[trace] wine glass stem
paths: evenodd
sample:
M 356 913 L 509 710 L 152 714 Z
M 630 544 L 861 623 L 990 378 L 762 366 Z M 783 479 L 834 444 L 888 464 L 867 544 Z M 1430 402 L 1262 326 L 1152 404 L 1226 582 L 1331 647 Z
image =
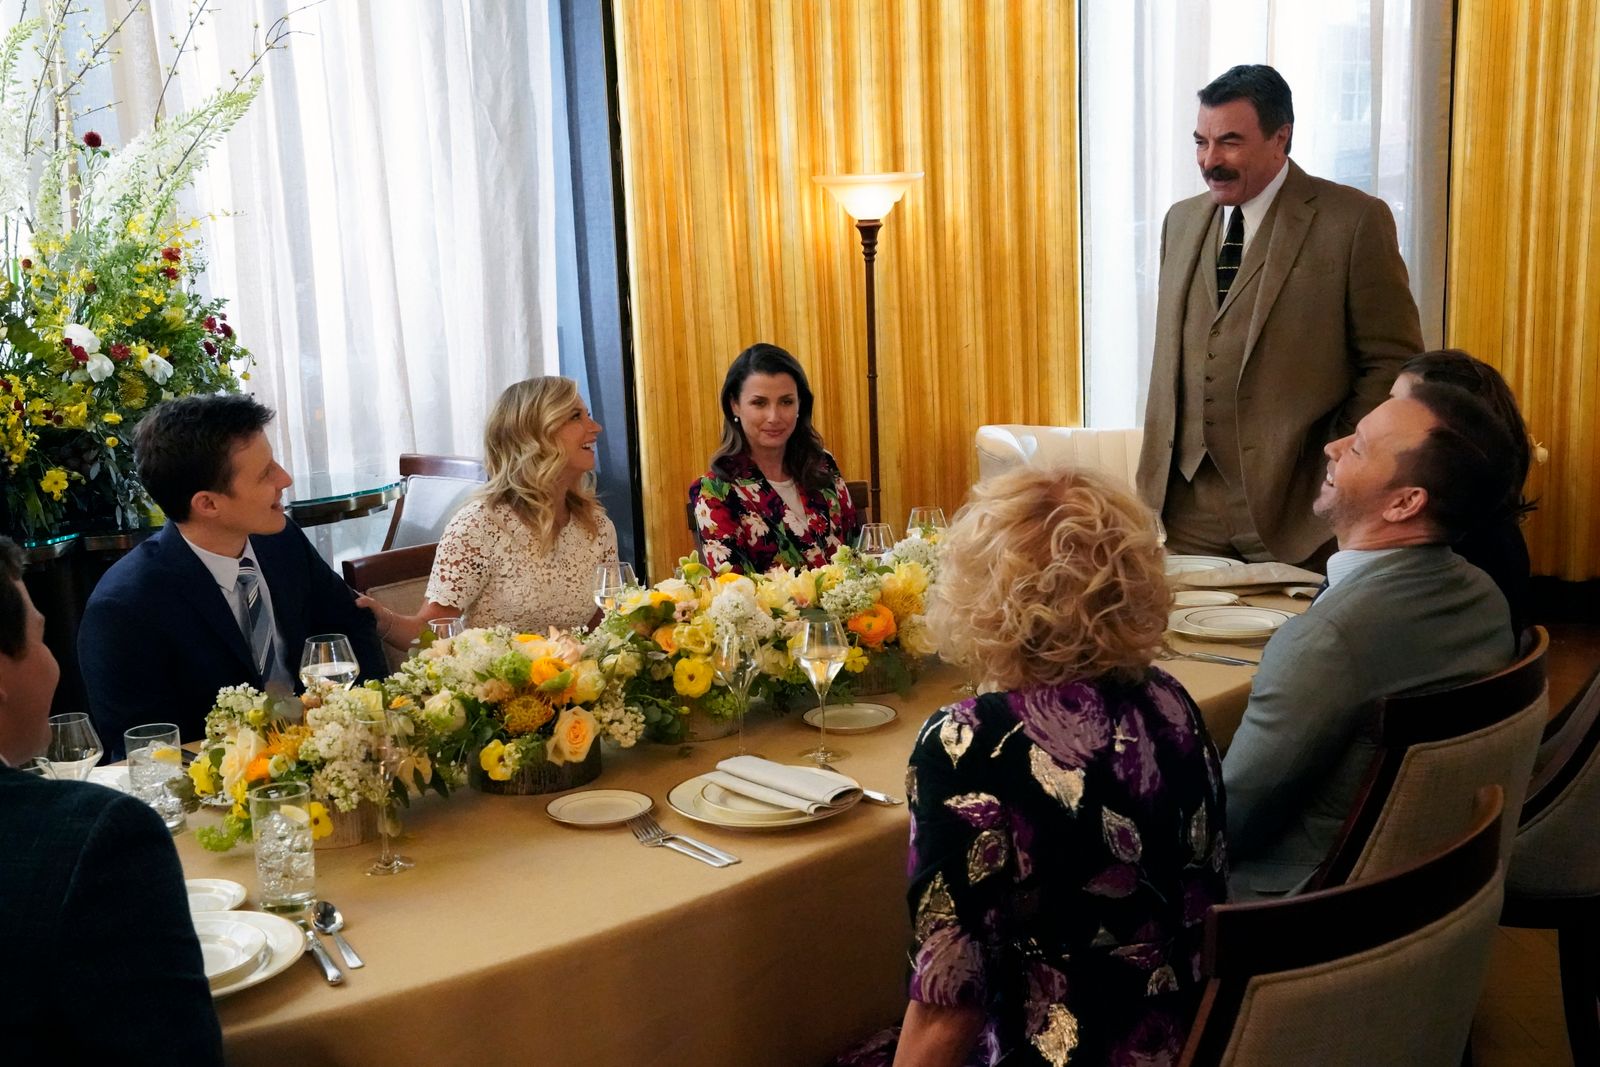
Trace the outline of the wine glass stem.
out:
M 379 865 L 383 867 L 389 867 L 392 863 L 389 828 L 390 802 L 389 792 L 392 787 L 392 780 L 386 775 L 384 779 L 385 788 L 384 801 L 380 806 L 379 814 L 381 847 Z
M 820 734 L 819 739 L 819 763 L 826 763 L 828 754 L 826 743 L 826 699 L 829 686 L 824 685 L 818 689 L 819 701 L 819 711 L 818 722 Z

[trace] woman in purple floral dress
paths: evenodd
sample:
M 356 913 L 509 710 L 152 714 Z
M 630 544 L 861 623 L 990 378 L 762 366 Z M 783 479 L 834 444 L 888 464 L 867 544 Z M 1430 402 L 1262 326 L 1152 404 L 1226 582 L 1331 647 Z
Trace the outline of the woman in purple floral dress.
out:
M 1095 475 L 1025 467 L 980 485 L 946 537 L 932 618 L 944 657 L 965 666 L 993 692 L 943 708 L 924 724 L 910 760 L 907 785 L 912 819 L 909 902 L 913 927 L 909 1005 L 901 1031 L 884 1033 L 839 1058 L 842 1064 L 1158 1065 L 1176 1063 L 1197 1004 L 1203 921 L 1209 907 L 1226 899 L 1220 762 L 1195 705 L 1177 681 L 1150 665 L 1162 637 L 1170 600 L 1148 510 Z
M 859 523 L 840 471 L 811 423 L 813 396 L 802 368 L 792 355 L 773 344 L 757 343 L 740 354 L 729 369 L 720 396 L 724 420 L 723 439 L 706 475 L 690 487 L 689 498 L 706 562 L 714 568 L 726 563 L 742 573 L 761 574 L 775 566 L 798 568 L 826 565 L 835 550 L 853 538 Z

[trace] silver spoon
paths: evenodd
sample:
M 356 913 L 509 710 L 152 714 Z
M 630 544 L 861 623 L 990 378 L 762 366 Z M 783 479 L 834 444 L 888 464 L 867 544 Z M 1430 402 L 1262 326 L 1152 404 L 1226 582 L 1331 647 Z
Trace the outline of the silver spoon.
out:
M 339 950 L 346 964 L 353 969 L 364 967 L 364 962 L 347 940 L 340 933 L 344 925 L 342 916 L 336 907 L 326 900 L 322 900 L 315 903 L 314 910 L 313 926 L 320 932 L 331 936 Z

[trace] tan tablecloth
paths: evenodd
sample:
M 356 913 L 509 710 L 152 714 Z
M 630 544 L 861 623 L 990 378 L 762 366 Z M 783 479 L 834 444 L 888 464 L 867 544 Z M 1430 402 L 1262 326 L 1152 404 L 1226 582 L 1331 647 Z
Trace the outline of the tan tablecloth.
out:
M 336 902 L 367 965 L 331 989 L 310 962 L 218 1003 L 230 1063 L 238 1065 L 407 1063 L 684 1065 L 811 1064 L 899 1017 L 904 1008 L 906 808 L 865 804 L 814 826 L 783 832 L 743 833 L 697 824 L 666 807 L 667 790 L 735 752 L 732 739 L 681 747 L 644 746 L 608 755 L 598 787 L 635 789 L 653 797 L 663 826 L 698 836 L 741 857 L 739 865 L 717 870 L 665 849 L 641 847 L 626 829 L 580 830 L 556 824 L 543 813 L 550 797 L 492 797 L 470 792 L 413 803 L 402 850 L 416 861 L 416 869 L 388 879 L 364 876 L 376 844 L 317 853 L 318 894 Z M 938 706 L 958 698 L 956 671 L 932 668 L 909 698 L 869 698 L 898 708 L 898 720 L 875 732 L 836 738 L 847 753 L 838 768 L 870 787 L 902 795 L 905 763 L 919 726 Z M 1162 663 L 1230 737 L 1248 693 L 1250 669 L 1179 660 Z M 763 756 L 794 761 L 817 737 L 796 713 L 779 719 L 752 716 L 748 741 Z M 208 854 L 185 832 L 177 842 L 188 877 L 230 877 L 256 892 L 252 853 Z

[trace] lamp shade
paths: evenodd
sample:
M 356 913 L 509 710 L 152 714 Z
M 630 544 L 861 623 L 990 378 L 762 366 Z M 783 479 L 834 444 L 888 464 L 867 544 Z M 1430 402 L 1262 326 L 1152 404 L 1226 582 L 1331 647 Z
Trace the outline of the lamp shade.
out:
M 898 172 L 894 173 L 825 175 L 814 176 L 813 181 L 827 189 L 854 220 L 882 219 L 904 195 L 911 185 L 923 177 L 923 172 Z

